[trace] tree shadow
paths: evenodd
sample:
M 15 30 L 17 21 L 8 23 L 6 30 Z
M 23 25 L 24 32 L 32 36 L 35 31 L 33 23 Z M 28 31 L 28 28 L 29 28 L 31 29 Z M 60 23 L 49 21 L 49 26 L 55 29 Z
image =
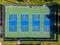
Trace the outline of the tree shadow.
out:
M 58 14 L 59 12 L 58 17 L 58 24 L 60 24 L 60 8 L 60 4 L 58 4 Z M 60 36 L 60 25 L 58 27 L 58 32 Z
M 50 14 L 49 15 L 45 15 L 50 19 L 50 36 L 51 38 L 55 38 L 54 35 L 55 37 L 54 33 L 55 35 L 56 33 L 56 38 L 57 38 L 58 38 L 58 34 L 57 36 L 58 32 L 58 28 L 57 30 L 58 24 L 58 5 L 56 4 L 52 4 L 54 5 L 48 5 L 48 7 L 50 10 Z M 58 39 L 55 39 L 57 40 L 58 40 Z

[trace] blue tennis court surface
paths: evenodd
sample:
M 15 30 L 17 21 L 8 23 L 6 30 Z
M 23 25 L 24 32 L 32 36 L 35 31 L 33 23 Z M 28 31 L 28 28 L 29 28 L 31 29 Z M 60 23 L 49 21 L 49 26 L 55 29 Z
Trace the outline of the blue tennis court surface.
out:
M 40 14 L 32 14 L 32 31 L 35 32 L 40 32 Z M 28 28 L 29 24 L 29 14 L 21 14 L 21 21 L 20 19 L 21 23 L 21 32 L 25 32 L 28 31 L 29 26 Z M 10 14 L 9 17 L 9 31 L 12 32 L 13 32 L 13 30 L 15 30 L 14 33 L 17 29 L 17 14 Z M 47 16 L 46 14 L 44 17 L 44 31 L 46 32 L 50 32 L 50 20 Z M 11 29 L 12 28 L 12 31 Z
M 9 14 L 9 32 L 16 32 L 17 30 L 17 15 L 15 14 Z
M 32 14 L 32 31 L 35 32 L 40 32 L 40 14 Z
M 21 14 L 21 32 L 28 32 L 29 21 L 29 17 L 28 14 Z
M 32 31 L 35 32 L 40 32 L 40 14 L 32 14 Z M 21 23 L 21 32 L 27 32 L 29 27 L 29 14 L 21 14 L 21 21 L 20 19 Z M 9 17 L 9 31 L 12 32 L 14 31 L 15 33 L 17 30 L 17 14 L 10 14 Z M 44 31 L 46 32 L 50 32 L 50 21 L 49 17 L 46 16 L 48 15 L 44 15 Z M 12 29 L 12 30 L 11 31 L 11 29 Z
M 49 17 L 46 15 L 44 17 L 44 31 L 46 32 L 50 32 L 50 25 L 51 27 L 50 23 L 51 25 Z

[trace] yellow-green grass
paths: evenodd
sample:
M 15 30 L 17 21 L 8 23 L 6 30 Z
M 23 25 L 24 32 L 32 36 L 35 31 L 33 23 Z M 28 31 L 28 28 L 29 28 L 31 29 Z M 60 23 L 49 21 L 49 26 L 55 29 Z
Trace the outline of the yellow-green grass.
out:
M 19 1 L 19 2 L 15 0 L 0 0 L 0 4 L 51 4 L 51 3 L 50 1 L 46 2 L 43 0 L 41 1 L 37 0 L 33 0 L 29 2 L 26 1 L 26 2 Z M 51 2 L 53 3 L 55 4 L 56 3 L 60 4 L 60 0 L 56 0 L 54 1 Z

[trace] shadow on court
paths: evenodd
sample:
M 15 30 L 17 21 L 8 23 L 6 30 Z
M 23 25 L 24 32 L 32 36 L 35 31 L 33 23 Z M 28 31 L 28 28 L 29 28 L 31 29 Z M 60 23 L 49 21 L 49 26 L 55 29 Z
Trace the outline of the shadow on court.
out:
M 54 35 L 55 33 L 56 35 L 56 39 L 57 37 L 56 41 L 58 41 L 58 34 L 57 36 L 58 32 L 58 29 L 57 31 L 58 23 L 57 25 L 58 21 L 58 5 L 57 4 L 55 5 L 48 6 L 49 10 L 50 8 L 50 15 L 46 15 L 50 20 L 50 33 L 51 31 L 50 35 L 51 33 L 51 38 L 55 38 Z

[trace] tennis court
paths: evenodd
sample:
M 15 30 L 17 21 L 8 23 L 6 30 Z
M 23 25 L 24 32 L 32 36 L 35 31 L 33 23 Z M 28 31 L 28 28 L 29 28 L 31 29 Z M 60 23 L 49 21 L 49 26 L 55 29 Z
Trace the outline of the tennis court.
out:
M 52 25 L 51 26 L 52 22 L 49 17 L 48 19 L 48 16 L 50 16 L 50 9 L 46 6 L 31 6 L 33 7 L 25 6 L 5 6 L 5 37 L 8 38 L 50 38 L 51 36 L 51 32 L 53 36 L 53 33 L 50 28 Z

